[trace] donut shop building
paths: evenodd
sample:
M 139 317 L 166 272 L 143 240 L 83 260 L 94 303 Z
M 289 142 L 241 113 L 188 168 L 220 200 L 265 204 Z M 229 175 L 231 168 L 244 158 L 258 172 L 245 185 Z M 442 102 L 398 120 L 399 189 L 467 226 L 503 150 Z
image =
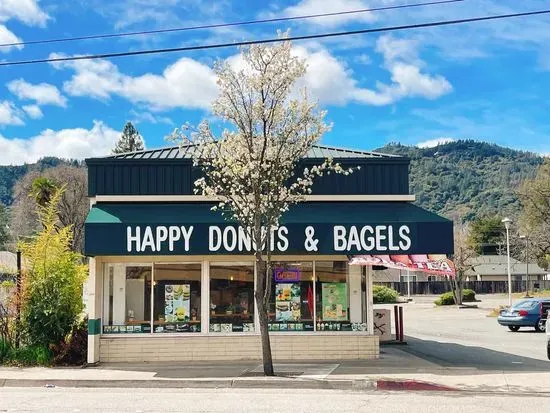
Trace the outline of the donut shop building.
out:
M 259 322 L 254 300 L 255 267 L 250 242 L 242 228 L 211 209 L 216 201 L 193 194 L 194 181 L 202 175 L 200 169 L 194 166 L 189 152 L 174 147 L 87 159 L 89 193 L 91 208 L 85 224 L 85 253 L 89 258 L 89 278 L 87 287 L 88 329 L 88 362 L 122 362 L 261 359 Z M 268 312 L 273 358 L 282 360 L 299 359 L 366 359 L 379 357 L 379 340 L 373 328 L 372 266 L 349 265 L 354 256 L 367 254 L 411 256 L 417 254 L 451 254 L 453 250 L 452 222 L 414 205 L 415 196 L 409 193 L 409 158 L 316 145 L 300 163 L 300 168 L 317 165 L 330 157 L 345 167 L 361 167 L 349 176 L 330 174 L 317 179 L 305 202 L 294 206 L 284 214 L 271 246 L 273 258 L 271 299 Z

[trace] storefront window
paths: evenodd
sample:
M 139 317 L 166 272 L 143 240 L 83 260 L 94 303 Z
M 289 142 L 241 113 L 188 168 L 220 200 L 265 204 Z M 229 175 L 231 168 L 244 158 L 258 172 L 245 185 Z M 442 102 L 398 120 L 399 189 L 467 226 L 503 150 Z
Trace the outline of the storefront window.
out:
M 110 334 L 147 333 L 151 331 L 150 317 L 151 271 L 151 266 L 134 266 L 121 264 L 107 265 L 104 280 L 104 309 L 103 332 Z
M 269 327 L 270 331 L 314 331 L 313 266 L 311 262 L 276 262 L 272 264 L 272 286 L 270 295 L 271 299 L 268 311 L 269 323 Z
M 316 331 L 350 331 L 358 329 L 362 327 L 350 324 L 349 294 L 348 283 L 348 266 L 346 261 L 315 261 L 316 290 Z
M 254 268 L 253 264 L 221 264 L 215 263 L 210 265 L 210 332 L 216 333 L 245 332 L 254 332 Z
M 154 271 L 154 309 L 153 313 L 154 321 L 153 325 L 155 333 L 178 333 L 201 332 L 201 264 L 155 264 Z

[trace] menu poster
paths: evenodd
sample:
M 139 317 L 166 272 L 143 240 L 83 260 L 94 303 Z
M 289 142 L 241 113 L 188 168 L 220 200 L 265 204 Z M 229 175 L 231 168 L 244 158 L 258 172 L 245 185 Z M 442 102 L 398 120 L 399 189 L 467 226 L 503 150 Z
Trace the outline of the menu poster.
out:
M 299 284 L 279 283 L 275 285 L 276 321 L 299 321 L 301 317 L 300 288 Z
M 167 323 L 182 322 L 190 321 L 190 300 L 191 296 L 189 283 L 182 285 L 165 285 L 165 320 Z
M 347 320 L 347 298 L 346 283 L 322 283 L 322 320 L 327 321 L 343 321 Z

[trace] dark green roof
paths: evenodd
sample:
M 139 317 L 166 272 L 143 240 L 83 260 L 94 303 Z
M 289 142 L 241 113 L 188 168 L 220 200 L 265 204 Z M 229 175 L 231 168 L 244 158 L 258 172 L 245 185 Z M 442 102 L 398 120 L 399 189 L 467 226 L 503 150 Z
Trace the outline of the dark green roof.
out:
M 107 156 L 103 159 L 187 159 L 191 158 L 196 149 L 194 145 L 181 146 L 183 147 L 176 146 L 125 153 Z M 342 148 L 319 145 L 315 145 L 308 153 L 306 158 L 317 159 L 325 159 L 330 158 L 334 159 L 355 158 L 401 158 L 398 155 L 386 154 Z

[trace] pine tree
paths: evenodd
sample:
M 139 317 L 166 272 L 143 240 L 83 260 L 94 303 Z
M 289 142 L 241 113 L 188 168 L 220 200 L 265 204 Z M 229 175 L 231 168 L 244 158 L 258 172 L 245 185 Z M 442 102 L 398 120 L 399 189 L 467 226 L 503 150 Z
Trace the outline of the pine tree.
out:
M 116 154 L 139 151 L 144 149 L 144 141 L 138 130 L 134 126 L 131 122 L 127 122 L 125 126 L 121 136 L 112 152 Z

